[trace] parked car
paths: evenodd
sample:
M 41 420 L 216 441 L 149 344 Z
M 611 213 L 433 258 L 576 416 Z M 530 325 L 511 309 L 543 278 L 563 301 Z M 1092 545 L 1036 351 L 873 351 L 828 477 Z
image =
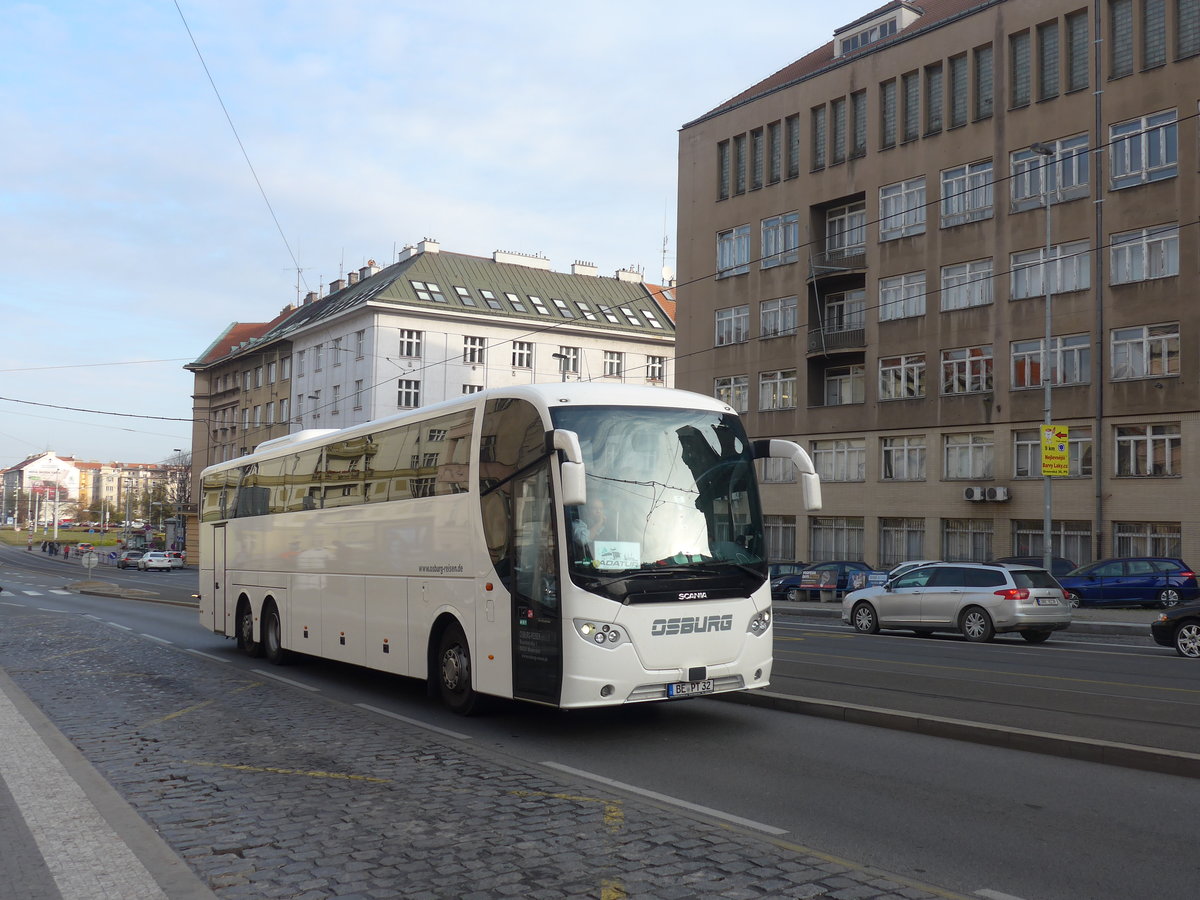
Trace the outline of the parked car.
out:
M 1200 585 L 1193 570 L 1178 558 L 1137 557 L 1108 559 L 1082 566 L 1058 579 L 1067 592 L 1072 606 L 1135 606 L 1168 608 L 1200 598 Z
M 995 559 L 991 561 L 996 563 L 1022 565 L 1043 568 L 1044 559 L 1040 556 L 1013 556 Z M 1075 563 L 1069 559 L 1058 557 L 1051 557 L 1051 563 L 1049 571 L 1057 578 L 1067 574 L 1077 567 Z
M 137 561 L 137 568 L 142 571 L 159 570 L 170 572 L 173 567 L 171 560 L 164 551 L 150 551 L 143 554 Z
M 864 598 L 851 593 L 842 602 L 842 620 L 860 633 L 875 634 L 881 629 L 906 628 L 923 635 L 939 631 L 955 631 L 974 643 L 990 641 L 996 633 L 1018 632 L 1029 643 L 1042 643 L 1054 632 L 1069 627 L 1072 613 L 1064 591 L 1051 574 L 1040 568 L 974 563 L 935 563 L 913 568 L 889 582 L 884 592 Z
M 171 561 L 172 568 L 183 568 L 186 562 L 184 553 L 181 551 L 165 551 L 167 556 Z
M 894 566 L 884 575 L 880 573 L 871 573 L 866 586 L 847 593 L 845 597 L 852 597 L 856 599 L 876 595 L 885 592 L 889 583 L 900 575 L 916 567 L 941 562 L 941 560 L 912 560 L 899 563 Z
M 812 564 L 797 574 L 777 580 L 784 582 L 778 588 L 772 583 L 773 600 L 778 592 L 783 598 L 794 602 L 819 598 L 821 591 L 833 591 L 836 595 L 865 586 L 873 570 L 867 563 L 859 561 L 831 561 Z
M 1190 658 L 1200 658 L 1200 603 L 1175 607 L 1163 613 L 1150 625 L 1153 638 L 1160 645 L 1173 646 L 1179 655 Z
M 798 574 L 809 564 L 801 561 L 792 562 L 770 563 L 768 569 L 770 581 L 786 575 Z
M 122 551 L 118 556 L 116 562 L 116 566 L 121 569 L 132 566 L 136 567 L 137 562 L 145 552 L 139 549 Z

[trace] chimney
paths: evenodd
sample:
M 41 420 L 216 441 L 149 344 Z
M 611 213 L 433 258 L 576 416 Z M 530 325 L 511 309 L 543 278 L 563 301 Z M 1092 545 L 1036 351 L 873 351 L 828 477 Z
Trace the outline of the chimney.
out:
M 417 248 L 418 252 L 438 253 L 440 250 L 440 244 L 438 241 L 426 237 L 418 244 Z
M 643 273 L 631 268 L 626 269 L 620 269 L 616 271 L 615 275 L 618 281 L 638 283 L 644 283 L 644 278 Z
M 571 273 L 575 275 L 598 277 L 598 267 L 593 263 L 577 260 L 572 264 Z
M 313 291 L 309 291 L 306 295 L 303 302 L 305 305 L 313 302 L 318 299 L 317 292 Z
M 533 254 L 525 254 L 516 252 L 496 250 L 493 254 L 493 261 L 498 263 L 519 265 L 549 271 L 551 267 L 550 260 L 544 257 Z
M 328 294 L 332 294 L 338 292 L 346 287 L 345 279 L 341 278 L 329 283 L 329 287 Z
M 379 267 L 374 259 L 369 259 L 366 266 L 362 267 L 359 271 L 359 275 L 360 279 L 365 279 L 379 272 L 380 271 Z
M 347 277 L 349 286 L 356 284 L 359 280 L 359 272 L 353 270 L 348 273 Z

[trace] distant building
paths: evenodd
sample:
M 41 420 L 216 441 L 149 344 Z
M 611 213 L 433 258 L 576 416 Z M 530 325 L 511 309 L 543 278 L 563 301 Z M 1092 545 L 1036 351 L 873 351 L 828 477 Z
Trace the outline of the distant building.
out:
M 1200 517 L 1189 498 L 1200 479 L 1200 310 L 1189 301 L 1200 258 L 1200 153 L 1195 122 L 1200 66 L 1200 0 L 924 0 L 881 4 L 801 58 L 681 127 L 679 148 L 679 275 L 688 316 L 680 321 L 678 385 L 724 398 L 743 412 L 752 436 L 799 438 L 809 447 L 824 483 L 825 510 L 805 516 L 795 485 L 773 485 L 763 494 L 773 559 L 865 559 L 883 567 L 907 559 L 983 560 L 1006 555 L 1041 555 L 1044 542 L 1041 443 L 1044 374 L 1052 385 L 1053 423 L 1068 427 L 1063 477 L 1053 478 L 1051 552 L 1081 563 L 1104 556 L 1165 555 L 1200 561 Z M 1052 335 L 1045 347 L 1046 290 L 1052 291 Z M 766 480 L 787 478 L 785 470 L 766 467 Z
M 174 504 L 183 467 L 149 463 L 93 462 L 58 456 L 53 450 L 31 456 L 2 472 L 5 516 L 15 515 L 18 522 L 24 522 L 34 517 L 45 522 L 49 517 L 42 512 L 42 503 L 58 500 L 57 514 L 60 518 L 76 505 L 90 507 L 106 501 L 115 521 L 125 519 L 125 509 L 139 515 L 149 511 L 138 509 L 139 502 L 149 495 L 162 496 L 166 502 Z
M 674 289 L 644 284 L 641 274 L 623 270 L 603 278 L 591 264 L 575 263 L 570 274 L 550 270 L 548 259 L 498 251 L 489 258 L 445 252 L 429 239 L 404 250 L 395 264 L 381 269 L 374 262 L 330 284 L 325 298 L 311 293 L 300 306 L 286 308 L 271 323 L 233 324 L 194 362 L 184 366 L 195 374 L 192 458 L 196 476 L 205 466 L 244 454 L 266 440 L 306 428 L 341 428 L 496 386 L 563 380 L 587 380 L 674 385 Z

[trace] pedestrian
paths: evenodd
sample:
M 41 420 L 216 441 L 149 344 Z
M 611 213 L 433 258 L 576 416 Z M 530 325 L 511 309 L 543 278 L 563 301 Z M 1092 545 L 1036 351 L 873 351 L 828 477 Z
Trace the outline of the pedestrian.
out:
M 47 541 L 43 540 L 40 545 L 41 552 L 46 553 L 48 552 Z
M 69 559 L 70 549 L 69 545 L 63 547 L 63 556 L 64 560 Z
M 27 551 L 31 551 L 33 542 L 32 536 L 31 535 L 28 539 L 27 546 Z

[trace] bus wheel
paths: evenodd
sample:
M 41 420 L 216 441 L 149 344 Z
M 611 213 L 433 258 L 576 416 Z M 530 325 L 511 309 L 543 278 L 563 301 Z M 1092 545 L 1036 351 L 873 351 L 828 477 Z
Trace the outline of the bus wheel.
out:
M 471 661 L 469 648 L 461 628 L 456 624 L 452 624 L 442 633 L 437 658 L 437 674 L 440 697 L 451 710 L 462 715 L 470 715 L 477 703 L 477 696 L 471 685 Z
M 247 603 L 239 608 L 237 623 L 237 646 L 247 655 L 255 658 L 262 655 L 262 643 L 253 640 L 253 618 L 251 606 Z
M 289 661 L 290 653 L 282 647 L 281 633 L 282 633 L 280 616 L 276 607 L 273 603 L 268 605 L 263 617 L 262 630 L 262 641 L 264 653 L 268 661 L 275 665 L 284 665 Z

